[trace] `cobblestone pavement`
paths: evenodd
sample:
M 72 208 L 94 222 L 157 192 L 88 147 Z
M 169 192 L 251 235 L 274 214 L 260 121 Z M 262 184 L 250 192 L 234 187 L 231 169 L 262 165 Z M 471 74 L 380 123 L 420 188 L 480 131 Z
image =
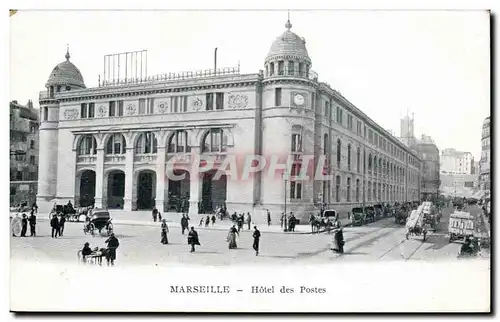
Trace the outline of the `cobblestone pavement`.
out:
M 238 249 L 230 250 L 226 241 L 227 231 L 220 229 L 198 229 L 201 244 L 194 253 L 190 253 L 187 238 L 176 225 L 170 225 L 169 245 L 160 245 L 160 229 L 158 223 L 149 225 L 115 224 L 115 233 L 121 242 L 117 254 L 117 265 L 138 265 L 159 266 L 183 264 L 204 265 L 263 264 L 328 264 L 336 261 L 419 260 L 457 260 L 457 255 L 461 246 L 459 242 L 449 243 L 447 233 L 449 209 L 444 212 L 438 231 L 429 233 L 426 241 L 422 243 L 422 237 L 414 236 L 406 240 L 404 234 L 404 226 L 396 225 L 393 218 L 386 218 L 371 224 L 359 227 L 346 227 L 343 232 L 346 242 L 344 255 L 339 255 L 330 250 L 331 235 L 323 234 L 290 234 L 263 232 L 261 238 L 260 253 L 257 257 L 252 248 L 252 230 L 242 230 L 238 242 Z M 39 219 L 37 226 L 37 237 L 11 237 L 11 258 L 17 260 L 33 260 L 45 262 L 77 262 L 76 252 L 88 241 L 92 247 L 105 247 L 105 237 L 83 235 L 83 223 L 66 223 L 64 237 L 51 239 L 48 219 Z M 485 250 L 479 260 L 489 260 L 489 251 Z

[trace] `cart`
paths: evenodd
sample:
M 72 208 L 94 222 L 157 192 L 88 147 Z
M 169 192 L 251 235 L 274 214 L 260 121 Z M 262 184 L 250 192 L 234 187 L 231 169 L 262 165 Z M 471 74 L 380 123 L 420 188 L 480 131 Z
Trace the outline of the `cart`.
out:
M 362 207 L 356 207 L 351 209 L 351 222 L 353 226 L 359 225 L 363 225 L 365 222 L 365 214 Z
M 449 235 L 449 242 L 452 243 L 453 241 L 461 239 L 463 242 L 466 237 L 474 237 L 474 217 L 468 212 L 459 211 L 455 211 L 450 215 L 448 231 Z
M 430 225 L 431 229 L 432 229 L 436 232 L 440 219 L 440 217 L 435 206 L 434 206 L 432 202 L 423 202 L 421 206 L 423 207 L 424 219 L 424 223 Z
M 84 234 L 90 234 L 95 237 L 96 231 L 101 235 L 103 230 L 105 230 L 107 236 L 110 236 L 113 231 L 113 226 L 111 218 L 109 212 L 104 210 L 94 210 L 89 217 L 88 215 L 83 228 Z
M 410 236 L 418 236 L 422 235 L 425 242 L 427 234 L 427 230 L 425 227 L 423 207 L 422 205 L 415 210 L 412 211 L 406 223 L 406 232 L 405 236 L 408 241 Z

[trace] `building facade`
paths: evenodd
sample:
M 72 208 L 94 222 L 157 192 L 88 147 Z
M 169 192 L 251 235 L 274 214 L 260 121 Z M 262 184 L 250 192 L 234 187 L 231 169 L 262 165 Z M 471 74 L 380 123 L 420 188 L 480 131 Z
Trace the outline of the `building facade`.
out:
M 441 156 L 441 171 L 445 173 L 456 174 L 473 174 L 474 158 L 470 152 L 462 152 L 451 148 L 449 149 L 443 149 Z
M 477 190 L 478 186 L 478 179 L 477 175 L 471 174 L 448 174 L 441 173 L 440 178 L 441 182 L 440 187 L 440 193 L 446 196 L 455 197 L 464 197 L 468 198 L 472 197 Z
M 440 153 L 438 148 L 430 136 L 422 135 L 421 140 L 418 140 L 417 149 L 421 159 L 422 169 L 422 178 L 421 195 L 422 199 L 431 200 L 439 197 L 440 177 Z
M 172 202 L 183 198 L 189 200 L 189 212 L 193 213 L 225 203 L 229 211 L 252 212 L 268 209 L 277 219 L 285 208 L 304 218 L 324 204 L 339 211 L 348 211 L 356 205 L 386 202 L 418 200 L 421 174 L 419 157 L 327 84 L 319 81 L 316 73 L 311 70 L 312 63 L 303 38 L 290 31 L 292 26 L 288 20 L 285 32 L 277 37 L 263 63 L 264 70 L 251 74 L 240 74 L 238 69 L 227 69 L 169 75 L 160 75 L 143 80 L 123 81 L 116 84 L 101 84 L 94 88 L 86 88 L 81 73 L 69 60 L 69 53 L 65 61 L 55 67 L 46 85 L 47 90 L 40 94 L 41 117 L 40 138 L 42 148 L 49 151 L 40 158 L 39 205 L 73 200 L 76 205 L 94 203 L 96 207 L 121 208 L 126 210 L 149 209 L 154 205 L 165 211 L 171 209 Z M 262 171 L 241 180 L 228 168 L 239 167 L 241 156 L 258 155 L 268 159 L 274 156 L 289 158 L 289 175 L 266 174 Z M 226 171 L 197 173 L 192 166 L 198 164 L 197 156 L 212 155 L 215 165 L 223 165 Z M 313 176 L 306 178 L 298 176 L 311 158 L 309 167 L 319 168 L 330 178 L 318 180 Z M 185 178 L 176 181 L 166 174 L 170 171 Z M 251 217 L 258 222 L 266 220 L 264 214 Z
M 24 106 L 15 101 L 10 102 L 10 204 L 15 205 L 25 202 L 32 204 L 36 200 L 37 188 L 38 166 L 38 130 L 39 126 L 38 111 L 34 109 L 31 100 Z
M 490 128 L 490 117 L 487 117 L 483 123 L 482 130 L 482 138 L 481 143 L 482 147 L 482 151 L 479 168 L 479 179 L 480 189 L 489 192 L 491 188 L 490 173 L 491 159 L 490 154 L 491 156 L 491 146 L 490 135 L 491 137 Z

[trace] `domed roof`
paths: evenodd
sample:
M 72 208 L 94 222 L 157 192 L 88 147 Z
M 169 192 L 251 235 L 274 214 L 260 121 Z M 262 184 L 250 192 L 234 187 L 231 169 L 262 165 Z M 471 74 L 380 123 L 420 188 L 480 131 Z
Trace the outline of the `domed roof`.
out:
M 85 88 L 84 80 L 80 71 L 74 64 L 69 61 L 70 55 L 68 50 L 65 56 L 66 59 L 67 60 L 55 66 L 50 75 L 46 85 L 72 85 L 80 87 Z
M 305 44 L 305 39 L 290 31 L 292 25 L 289 20 L 288 20 L 285 26 L 287 29 L 284 33 L 275 39 L 267 56 L 266 59 L 267 60 L 274 56 L 281 55 L 291 55 L 298 56 L 310 62 L 310 60 Z

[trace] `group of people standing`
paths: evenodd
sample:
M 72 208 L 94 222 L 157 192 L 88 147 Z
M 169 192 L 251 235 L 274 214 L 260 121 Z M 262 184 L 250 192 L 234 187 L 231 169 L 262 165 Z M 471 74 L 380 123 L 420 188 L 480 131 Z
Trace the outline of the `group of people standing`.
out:
M 51 234 L 52 238 L 56 238 L 59 236 L 63 236 L 66 219 L 64 215 L 60 215 L 54 214 L 51 219 L 50 221 L 50 225 L 52 229 Z
M 290 214 L 288 217 L 286 213 L 282 213 L 281 217 L 280 218 L 281 228 L 284 228 L 285 232 L 286 231 L 294 232 L 297 222 L 297 220 L 293 212 L 290 212 Z M 267 216 L 270 217 L 270 216 L 271 215 Z
M 239 231 L 234 224 L 230 229 L 227 237 L 227 241 L 229 245 L 229 249 L 236 249 L 237 247 L 236 237 L 238 236 L 239 238 Z M 254 226 L 253 239 L 253 248 L 256 253 L 256 257 L 259 253 L 259 246 L 261 234 L 257 227 L 258 226 Z
M 21 237 L 26 237 L 28 225 L 29 225 L 30 229 L 30 236 L 35 237 L 36 235 L 36 216 L 33 210 L 32 210 L 30 215 L 29 217 L 25 214 L 23 213 L 21 217 Z

